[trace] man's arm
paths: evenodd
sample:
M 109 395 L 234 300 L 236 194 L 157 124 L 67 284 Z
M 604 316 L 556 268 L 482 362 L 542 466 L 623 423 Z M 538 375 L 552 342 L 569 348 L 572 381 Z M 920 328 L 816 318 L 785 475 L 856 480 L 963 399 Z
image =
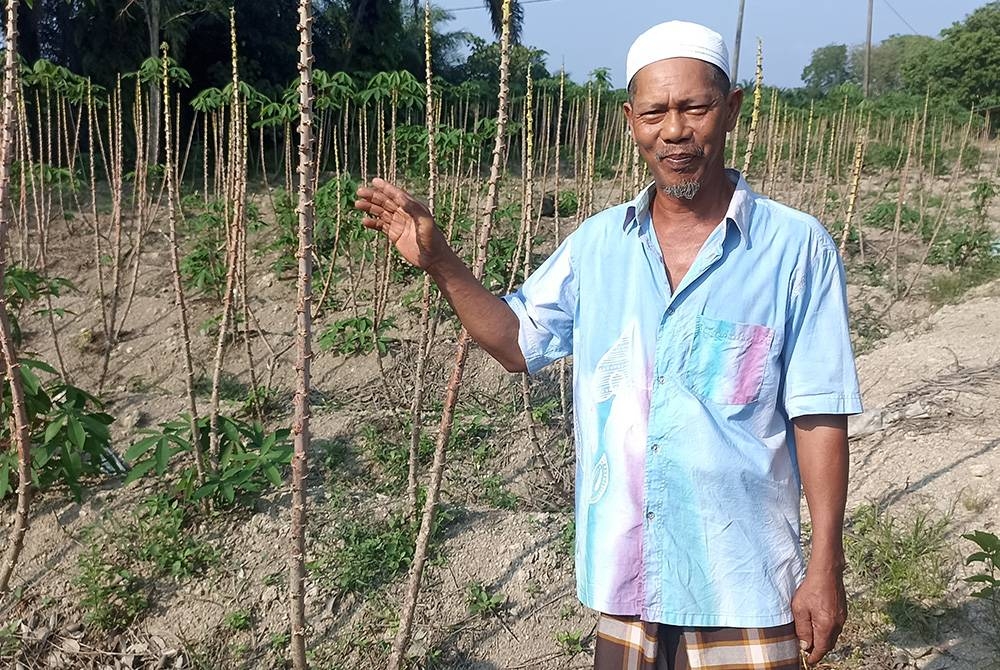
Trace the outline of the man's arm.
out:
M 796 631 L 811 664 L 819 662 L 834 646 L 846 620 L 847 608 L 843 580 L 845 561 L 843 545 L 843 529 L 849 468 L 847 430 L 847 417 L 838 415 L 799 416 L 793 422 L 799 470 L 810 514 L 812 527 L 811 552 L 805 578 L 791 601 Z
M 355 207 L 367 213 L 364 226 L 384 233 L 409 263 L 428 272 L 472 338 L 510 372 L 526 372 L 527 365 L 518 343 L 519 321 L 507 303 L 488 291 L 456 254 L 436 225 L 429 210 L 408 193 L 381 179 L 374 179 L 370 188 L 358 188 Z

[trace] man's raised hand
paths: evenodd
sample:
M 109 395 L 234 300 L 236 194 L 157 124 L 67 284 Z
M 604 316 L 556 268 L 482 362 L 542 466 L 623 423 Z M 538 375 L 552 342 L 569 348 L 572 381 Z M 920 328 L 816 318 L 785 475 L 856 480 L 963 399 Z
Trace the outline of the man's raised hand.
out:
M 382 232 L 409 263 L 426 271 L 450 252 L 450 248 L 427 207 L 405 191 L 377 177 L 369 187 L 358 188 L 355 207 L 368 215 L 362 223 L 367 228 Z

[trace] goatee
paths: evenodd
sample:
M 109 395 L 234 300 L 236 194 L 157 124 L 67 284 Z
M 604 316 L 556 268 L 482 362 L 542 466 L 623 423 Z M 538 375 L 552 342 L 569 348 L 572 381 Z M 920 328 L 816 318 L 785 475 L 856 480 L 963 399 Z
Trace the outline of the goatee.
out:
M 700 188 L 700 182 L 692 180 L 673 185 L 668 185 L 661 187 L 661 191 L 666 195 L 674 198 L 692 200 L 696 195 Z

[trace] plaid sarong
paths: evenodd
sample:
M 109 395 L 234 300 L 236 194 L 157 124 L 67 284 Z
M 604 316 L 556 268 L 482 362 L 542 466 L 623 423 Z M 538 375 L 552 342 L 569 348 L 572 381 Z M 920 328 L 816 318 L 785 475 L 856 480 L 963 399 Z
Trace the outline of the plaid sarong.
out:
M 594 670 L 798 670 L 802 668 L 799 644 L 793 624 L 767 628 L 700 628 L 682 627 L 643 622 L 635 617 L 617 617 L 602 614 L 597 624 Z

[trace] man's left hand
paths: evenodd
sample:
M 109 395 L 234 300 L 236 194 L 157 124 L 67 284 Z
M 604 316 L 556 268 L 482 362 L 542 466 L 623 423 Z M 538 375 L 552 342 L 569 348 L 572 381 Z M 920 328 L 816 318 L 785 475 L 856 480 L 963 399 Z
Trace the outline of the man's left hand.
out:
M 808 652 L 808 664 L 816 664 L 834 647 L 846 620 L 847 608 L 842 569 L 837 568 L 823 569 L 809 569 L 804 580 L 796 592 L 791 604 L 797 636 L 800 640 L 804 651 Z

